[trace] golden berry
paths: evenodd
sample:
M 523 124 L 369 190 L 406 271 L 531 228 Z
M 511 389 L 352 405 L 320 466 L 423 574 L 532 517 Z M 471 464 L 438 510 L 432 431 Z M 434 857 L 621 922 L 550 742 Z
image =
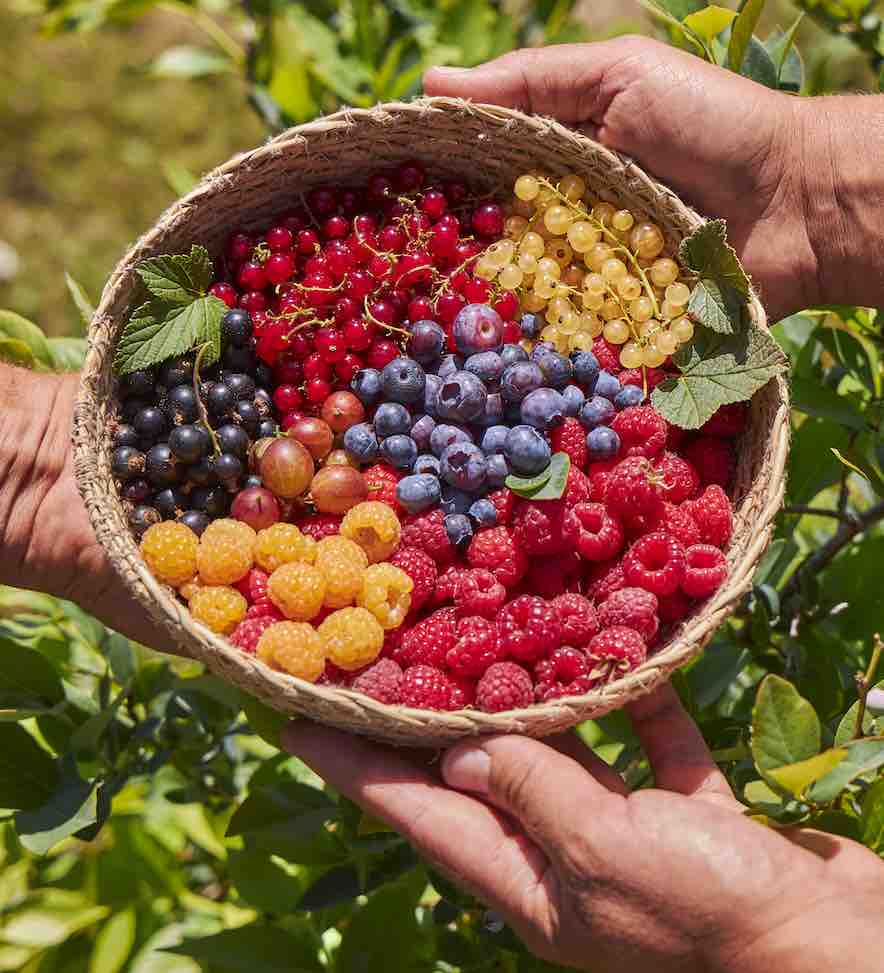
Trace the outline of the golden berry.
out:
M 384 638 L 384 630 L 373 614 L 363 607 L 347 607 L 334 612 L 323 621 L 317 630 L 327 656 L 332 663 L 342 669 L 350 671 L 364 667 L 374 661 L 380 653 Z
M 214 522 L 207 527 L 200 538 L 197 560 L 200 579 L 206 585 L 223 585 L 232 584 L 244 577 L 253 566 L 256 534 L 247 524 L 230 519 L 223 519 Z
M 269 626 L 260 637 L 256 647 L 256 653 L 259 659 L 272 667 L 309 682 L 315 682 L 324 671 L 326 655 L 323 642 L 318 633 L 311 625 L 303 622 L 282 621 Z
M 314 539 L 301 533 L 298 527 L 292 524 L 280 522 L 259 531 L 257 537 L 255 551 L 255 559 L 259 566 L 270 574 L 283 564 L 301 561 L 310 563 L 314 560 L 316 543 Z
M 228 635 L 245 616 L 248 605 L 242 594 L 232 587 L 224 586 L 202 586 L 190 598 L 189 606 L 192 616 L 215 633 Z
M 394 511 L 387 505 L 378 501 L 365 501 L 348 511 L 339 527 L 341 535 L 354 541 L 364 550 L 370 562 L 375 563 L 389 557 L 399 544 L 401 529 L 399 521 Z
M 307 621 L 315 617 L 321 611 L 326 591 L 326 579 L 324 573 L 315 566 L 304 562 L 290 562 L 279 567 L 270 576 L 267 583 L 267 593 L 269 598 L 287 618 L 298 621 Z
M 194 532 L 184 525 L 174 521 L 166 521 L 151 526 L 146 530 L 140 545 L 141 554 L 151 572 L 159 581 L 177 588 L 193 579 L 197 571 L 197 556 L 199 540 Z

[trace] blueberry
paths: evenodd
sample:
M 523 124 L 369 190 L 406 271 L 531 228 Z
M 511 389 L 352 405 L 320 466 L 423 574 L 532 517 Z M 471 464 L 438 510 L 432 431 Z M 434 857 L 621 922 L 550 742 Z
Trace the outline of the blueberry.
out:
M 505 367 L 515 363 L 529 360 L 529 355 L 519 344 L 505 344 L 501 350 L 500 355 L 503 361 Z
M 487 464 L 486 484 L 491 488 L 495 489 L 503 486 L 510 471 L 505 455 L 501 453 L 497 453 L 488 457 Z
M 193 379 L 194 361 L 190 357 L 180 359 L 174 359 L 164 364 L 160 370 L 157 383 L 169 389 L 177 386 L 191 383 Z
M 253 330 L 253 324 L 250 314 L 245 310 L 238 308 L 234 308 L 227 311 L 222 318 L 221 325 L 222 338 L 228 341 L 235 346 L 244 346 L 252 336 Z
M 576 417 L 579 413 L 585 402 L 585 396 L 581 389 L 575 385 L 569 385 L 561 392 L 565 403 L 565 415 L 571 417 Z
M 177 426 L 169 435 L 169 445 L 172 451 L 179 460 L 191 464 L 195 463 L 205 455 L 209 450 L 211 443 L 209 436 L 205 429 L 200 426 L 188 425 Z
M 377 407 L 374 416 L 374 425 L 377 437 L 381 440 L 389 436 L 407 434 L 410 430 L 412 423 L 411 415 L 404 405 L 394 402 L 384 402 Z
M 442 359 L 436 371 L 437 375 L 444 380 L 462 369 L 463 365 L 463 359 L 454 354 L 447 354 Z
M 468 431 L 460 427 L 447 424 L 438 424 L 430 435 L 430 447 L 435 456 L 440 457 L 446 448 L 451 444 L 457 442 L 473 442 L 472 437 Z
M 366 407 L 373 406 L 381 397 L 381 373 L 377 369 L 367 368 L 357 371 L 350 383 L 351 390 Z
M 417 445 L 409 435 L 397 434 L 388 437 L 383 440 L 380 447 L 380 453 L 383 459 L 398 470 L 411 470 L 418 454 Z
M 589 454 L 590 461 L 596 461 L 610 459 L 618 454 L 620 447 L 620 439 L 617 433 L 609 427 L 602 425 L 591 430 L 585 439 Z
M 594 389 L 595 394 L 611 400 L 612 401 L 621 390 L 621 386 L 618 379 L 603 369 L 599 374 Z
M 160 408 L 149 406 L 142 409 L 134 416 L 133 425 L 139 436 L 143 439 L 155 439 L 165 431 L 167 427 L 166 417 Z
M 622 387 L 620 392 L 615 396 L 614 401 L 615 408 L 620 411 L 626 408 L 640 405 L 645 397 L 643 389 L 641 387 L 633 385 L 627 385 Z
M 423 407 L 424 412 L 429 415 L 435 417 L 437 413 L 439 391 L 442 387 L 443 381 L 438 375 L 431 374 L 427 374 L 425 384 Z
M 439 461 L 435 456 L 428 454 L 419 455 L 413 466 L 413 472 L 417 474 L 432 474 L 438 478 L 441 474 L 441 470 Z
M 468 304 L 457 313 L 452 325 L 452 331 L 456 347 L 463 354 L 467 356 L 486 351 L 497 351 L 501 347 L 504 327 L 503 320 L 493 308 L 486 304 Z
M 207 514 L 203 512 L 195 510 L 187 510 L 178 519 L 180 523 L 184 524 L 198 536 L 201 536 L 205 529 L 209 526 L 210 520 Z
M 504 363 L 501 355 L 492 351 L 472 355 L 465 360 L 464 369 L 474 374 L 487 385 L 492 385 L 499 380 L 504 368 Z
M 500 388 L 503 399 L 510 403 L 519 403 L 531 392 L 542 387 L 544 383 L 543 373 L 539 365 L 535 362 L 518 362 L 505 368 L 500 381 Z
M 216 435 L 221 452 L 231 453 L 244 461 L 248 458 L 248 453 L 251 443 L 247 433 L 242 427 L 229 423 L 219 427 L 216 431 Z
M 271 419 L 263 419 L 258 424 L 255 435 L 256 439 L 276 437 L 278 430 L 277 423 Z
M 536 338 L 545 325 L 545 322 L 541 319 L 539 315 L 532 313 L 524 313 L 521 318 L 519 324 L 522 333 L 525 338 L 532 339 Z
M 463 514 L 449 514 L 444 517 L 443 522 L 449 540 L 452 545 L 459 548 L 465 547 L 470 541 L 473 535 L 473 531 L 471 523 L 467 516 Z
M 386 399 L 396 402 L 411 404 L 423 401 L 425 386 L 425 373 L 420 364 L 412 358 L 401 356 L 388 363 L 384 368 L 381 375 L 381 386 L 382 392 Z
M 114 447 L 128 446 L 135 447 L 139 444 L 140 438 L 138 433 L 134 426 L 127 424 L 120 424 L 114 433 L 112 442 Z
M 128 481 L 124 485 L 121 492 L 124 499 L 137 504 L 142 504 L 146 502 L 153 492 L 151 485 L 143 478 L 139 478 Z
M 551 352 L 539 358 L 538 363 L 544 376 L 545 384 L 556 389 L 563 389 L 573 378 L 573 367 L 571 361 L 565 356 L 557 352 Z
M 496 525 L 497 521 L 497 510 L 493 502 L 485 498 L 474 501 L 468 511 L 469 516 L 476 521 L 478 527 L 492 527 Z
M 533 476 L 538 474 L 548 466 L 551 458 L 551 453 L 549 445 L 541 433 L 531 425 L 517 425 L 509 431 L 505 442 L 504 455 L 511 469 L 520 476 Z
M 472 442 L 456 442 L 446 447 L 440 458 L 442 478 L 449 484 L 463 490 L 474 492 L 480 489 L 484 483 L 487 471 L 487 461 L 481 449 Z
M 550 388 L 542 388 L 531 392 L 521 403 L 521 414 L 522 422 L 538 429 L 545 430 L 561 425 L 565 417 L 565 401 L 562 394 Z
M 476 420 L 476 424 L 481 430 L 492 426 L 502 424 L 504 420 L 505 405 L 502 397 L 499 392 L 492 392 L 487 395 L 485 410 L 481 416 Z
M 215 485 L 217 482 L 217 476 L 212 459 L 208 457 L 205 457 L 187 468 L 186 475 L 187 480 L 198 487 L 206 487 Z
M 260 414 L 254 402 L 242 400 L 237 402 L 234 408 L 234 417 L 251 436 L 256 435 L 258 425 L 261 420 Z
M 460 371 L 445 379 L 439 393 L 437 411 L 440 418 L 462 422 L 471 422 L 479 418 L 485 410 L 487 399 L 487 391 L 481 380 L 471 372 Z
M 149 398 L 154 394 L 155 380 L 153 372 L 148 369 L 131 372 L 122 379 L 120 389 L 123 396 L 135 396 L 143 398 Z
M 178 461 L 167 444 L 163 443 L 154 446 L 147 452 L 145 462 L 145 472 L 151 483 L 158 487 L 164 487 L 176 484 L 179 479 L 179 466 Z
M 379 443 L 374 429 L 370 423 L 364 422 L 349 427 L 344 434 L 343 441 L 344 448 L 361 463 L 368 463 L 376 460 L 379 454 Z
M 222 453 L 213 459 L 213 465 L 217 476 L 220 481 L 228 485 L 237 483 L 243 475 L 244 469 L 243 463 L 240 458 L 230 453 Z
M 135 447 L 125 445 L 117 447 L 114 451 L 111 458 L 112 474 L 123 482 L 142 475 L 145 470 L 145 455 Z
M 152 525 L 160 522 L 162 518 L 157 510 L 150 506 L 141 505 L 135 507 L 129 515 L 128 520 L 130 526 L 139 538 Z
M 444 514 L 465 514 L 472 504 L 475 498 L 474 494 L 469 493 L 445 483 L 442 485 L 441 494 L 441 498 L 439 504 Z
M 425 366 L 432 365 L 440 359 L 444 352 L 446 341 L 446 334 L 440 325 L 433 321 L 424 319 L 416 322 L 411 328 L 411 334 L 407 343 L 408 354 L 419 363 Z
M 225 369 L 233 373 L 250 374 L 254 370 L 256 362 L 253 343 L 250 339 L 248 344 L 242 347 L 231 346 L 226 349 L 223 356 L 223 365 Z
M 581 385 L 586 386 L 588 392 L 593 391 L 600 369 L 599 363 L 595 355 L 589 351 L 576 351 L 570 356 L 573 369 L 574 380 Z
M 506 425 L 495 425 L 486 429 L 481 440 L 481 448 L 486 455 L 490 455 L 502 452 L 509 429 Z
M 165 411 L 168 418 L 175 426 L 195 422 L 199 415 L 197 396 L 190 385 L 180 385 L 169 390 L 165 403 Z
M 435 420 L 429 415 L 421 415 L 413 424 L 410 431 L 410 435 L 415 441 L 420 451 L 427 451 L 430 447 L 430 440 L 432 433 L 436 426 Z
M 441 486 L 438 478 L 430 473 L 414 474 L 404 477 L 398 482 L 396 490 L 397 498 L 403 507 L 410 513 L 419 513 L 437 505 L 441 496 Z
M 231 373 L 224 376 L 224 383 L 233 393 L 237 400 L 250 400 L 254 398 L 256 387 L 254 379 L 250 375 L 243 373 Z
M 552 342 L 545 341 L 541 341 L 536 343 L 532 349 L 530 356 L 530 360 L 537 362 L 542 358 L 551 353 L 557 353 L 556 349 Z
M 586 429 L 590 430 L 608 423 L 614 415 L 615 411 L 613 405 L 609 399 L 596 394 L 586 401 L 579 414 L 579 420 Z
M 225 416 L 230 412 L 236 400 L 234 394 L 225 384 L 219 382 L 213 384 L 207 393 L 205 399 L 206 407 L 210 414 L 217 418 Z
M 153 505 L 165 520 L 176 519 L 189 505 L 189 499 L 177 488 L 169 487 L 157 493 L 154 498 Z

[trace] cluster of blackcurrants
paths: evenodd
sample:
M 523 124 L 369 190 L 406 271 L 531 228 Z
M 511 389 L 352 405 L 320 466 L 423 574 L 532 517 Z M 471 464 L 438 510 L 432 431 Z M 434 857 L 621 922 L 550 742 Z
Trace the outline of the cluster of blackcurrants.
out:
M 253 441 L 278 434 L 272 399 L 272 370 L 256 359 L 250 314 L 242 309 L 230 309 L 222 319 L 222 361 L 195 374 L 195 354 L 173 359 L 158 367 L 131 372 L 120 381 L 121 404 L 119 421 L 113 436 L 112 471 L 127 507 L 130 525 L 138 537 L 153 523 L 176 518 L 200 535 L 211 520 L 226 515 L 234 495 L 245 486 L 260 486 L 260 480 L 249 472 L 249 455 Z

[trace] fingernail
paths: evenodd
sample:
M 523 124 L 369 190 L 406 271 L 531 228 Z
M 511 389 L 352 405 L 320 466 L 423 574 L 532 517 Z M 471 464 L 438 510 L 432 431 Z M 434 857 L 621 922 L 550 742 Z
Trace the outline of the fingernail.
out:
M 474 69 L 465 67 L 435 66 L 429 70 L 451 77 L 470 73 Z
M 490 768 L 490 756 L 478 746 L 465 745 L 454 748 L 443 757 L 442 768 L 443 778 L 448 785 L 457 789 L 473 791 L 479 793 L 487 793 Z

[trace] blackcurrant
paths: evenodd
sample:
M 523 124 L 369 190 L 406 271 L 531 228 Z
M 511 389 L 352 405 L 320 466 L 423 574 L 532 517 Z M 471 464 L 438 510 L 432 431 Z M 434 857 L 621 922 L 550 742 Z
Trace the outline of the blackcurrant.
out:
M 248 375 L 243 373 L 230 373 L 224 377 L 224 383 L 233 393 L 237 400 L 253 400 L 256 389 L 255 380 Z
M 265 390 L 273 387 L 273 371 L 268 365 L 259 362 L 254 369 L 254 374 L 257 384 Z
M 209 524 L 210 520 L 209 516 L 205 513 L 197 510 L 188 510 L 178 518 L 179 522 L 185 525 L 199 537 Z
M 222 337 L 235 346 L 242 346 L 251 338 L 253 331 L 253 325 L 251 317 L 247 311 L 239 308 L 234 308 L 226 312 L 221 322 Z
M 142 452 L 130 446 L 120 446 L 115 449 L 111 459 L 111 466 L 113 475 L 121 480 L 126 481 L 142 475 L 145 470 L 145 457 Z
M 256 430 L 255 437 L 257 439 L 272 437 L 276 437 L 278 430 L 278 425 L 271 419 L 264 419 L 259 422 Z
M 179 464 L 167 443 L 154 445 L 147 453 L 145 467 L 147 477 L 155 486 L 162 487 L 171 486 L 177 483 L 179 479 Z
M 161 369 L 159 375 L 159 383 L 163 385 L 168 389 L 190 383 L 193 377 L 194 361 L 188 358 L 170 360 Z
M 254 350 L 247 345 L 242 347 L 231 346 L 224 352 L 223 361 L 225 368 L 233 373 L 240 373 L 249 374 L 254 370 L 255 364 Z
M 155 378 L 152 370 L 140 370 L 129 373 L 125 376 L 121 384 L 121 391 L 124 396 L 135 396 L 143 398 L 149 398 L 153 395 L 155 383 Z
M 188 424 L 178 426 L 170 432 L 169 446 L 177 458 L 186 463 L 195 463 L 208 452 L 211 443 L 207 432 L 202 427 Z
M 230 495 L 222 487 L 198 488 L 190 493 L 190 502 L 193 509 L 205 512 L 209 517 L 214 518 L 223 516 L 227 513 L 230 503 Z
M 166 488 L 155 495 L 153 505 L 163 518 L 167 520 L 177 518 L 189 505 L 189 499 L 177 488 Z
M 251 444 L 247 432 L 240 426 L 229 423 L 219 427 L 216 433 L 220 450 L 226 453 L 231 453 L 245 461 Z
M 228 485 L 236 482 L 242 477 L 244 470 L 243 462 L 236 456 L 230 453 L 223 453 L 214 458 L 214 464 L 215 473 L 222 482 Z
M 212 458 L 205 457 L 187 468 L 186 477 L 190 482 L 199 487 L 204 487 L 213 486 L 217 483 L 217 479 Z
M 132 397 L 124 400 L 121 406 L 120 413 L 121 419 L 126 423 L 132 423 L 135 415 L 143 409 L 151 404 L 148 400 L 137 397 Z
M 228 414 L 236 400 L 234 393 L 223 383 L 219 382 L 214 384 L 208 392 L 206 398 L 206 406 L 211 415 L 219 418 Z
M 234 408 L 234 419 L 239 421 L 243 428 L 248 432 L 250 436 L 254 436 L 261 418 L 259 411 L 254 402 L 242 400 L 237 402 Z
M 133 426 L 128 424 L 122 424 L 117 427 L 113 437 L 113 443 L 114 447 L 129 446 L 136 447 L 139 442 L 139 435 Z
M 146 479 L 141 478 L 128 481 L 122 489 L 122 494 L 123 498 L 136 504 L 144 504 L 152 494 L 152 488 Z
M 162 518 L 159 513 L 155 508 L 148 506 L 141 505 L 135 507 L 129 515 L 129 524 L 135 534 L 139 537 L 152 525 L 160 522 Z
M 188 385 L 180 385 L 169 390 L 165 404 L 165 409 L 168 417 L 174 425 L 179 425 L 194 422 L 198 417 L 198 405 L 196 396 L 192 387 Z
M 167 420 L 161 409 L 154 406 L 147 406 L 139 411 L 134 417 L 133 424 L 140 437 L 149 440 L 154 440 L 162 434 L 167 428 Z

